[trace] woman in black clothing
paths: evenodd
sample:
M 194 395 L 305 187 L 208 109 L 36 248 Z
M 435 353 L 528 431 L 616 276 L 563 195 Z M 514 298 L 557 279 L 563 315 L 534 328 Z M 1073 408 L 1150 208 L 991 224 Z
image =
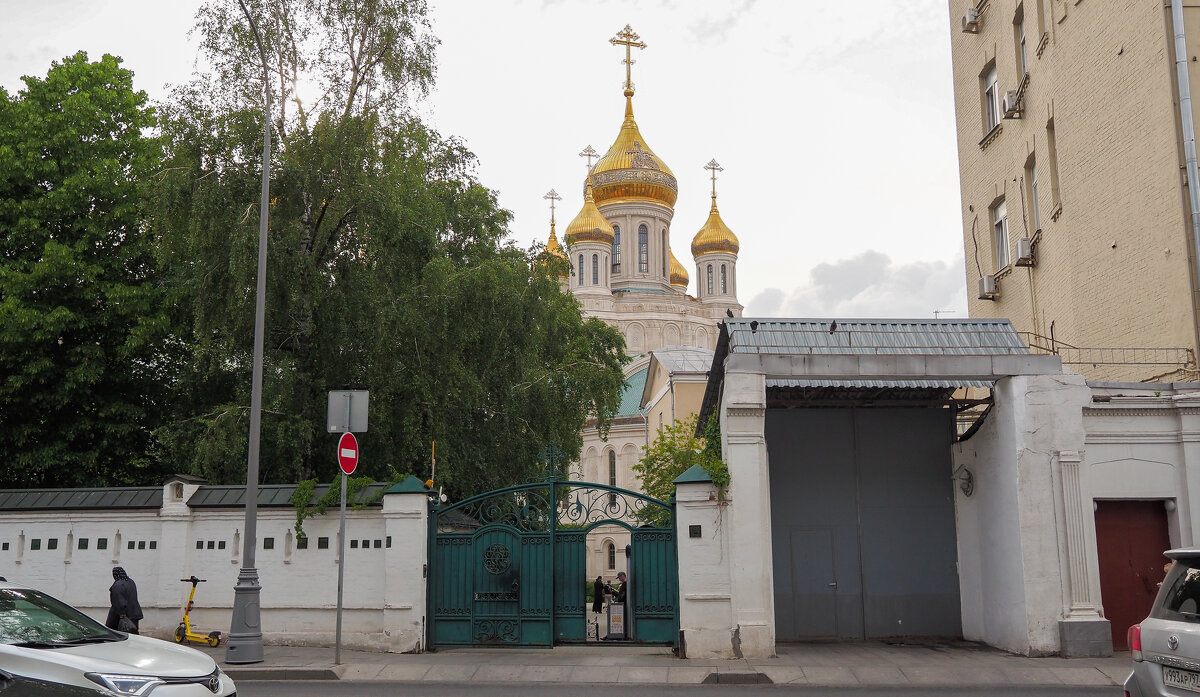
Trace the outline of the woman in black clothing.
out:
M 602 580 L 601 576 L 598 575 L 593 585 L 593 597 L 592 612 L 598 614 L 603 611 L 603 602 L 605 589 L 605 585 Z

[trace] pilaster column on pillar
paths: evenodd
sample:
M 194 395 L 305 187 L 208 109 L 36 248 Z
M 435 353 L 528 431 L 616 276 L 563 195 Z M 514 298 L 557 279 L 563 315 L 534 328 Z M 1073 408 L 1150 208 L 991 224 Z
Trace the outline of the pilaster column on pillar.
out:
M 1067 619 L 1081 618 L 1094 619 L 1099 617 L 1089 579 L 1089 557 L 1085 537 L 1084 505 L 1080 477 L 1081 455 L 1076 451 L 1057 451 L 1054 456 L 1061 476 L 1069 576 L 1069 598 Z

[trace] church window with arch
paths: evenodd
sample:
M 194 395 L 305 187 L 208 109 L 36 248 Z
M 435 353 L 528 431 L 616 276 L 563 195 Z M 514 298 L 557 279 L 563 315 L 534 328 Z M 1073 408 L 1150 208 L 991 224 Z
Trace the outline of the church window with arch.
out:
M 608 455 L 609 485 L 615 487 L 617 484 L 616 461 L 616 456 L 615 451 L 609 450 Z M 609 506 L 615 506 L 617 497 L 615 493 L 609 493 Z
M 607 567 L 610 571 L 616 568 L 616 560 L 615 545 L 611 542 L 606 544 L 607 562 Z
M 598 255 L 593 254 L 592 259 L 592 285 L 599 285 L 599 268 Z
M 648 227 L 643 224 L 638 227 L 638 258 L 639 272 L 643 273 L 648 272 Z
M 618 268 L 621 263 L 621 231 L 619 225 L 613 225 L 614 237 L 613 248 L 612 252 L 613 266 Z
M 714 294 L 714 285 L 713 268 L 710 263 L 707 267 L 706 277 L 707 283 L 707 294 Z
M 577 271 L 578 275 L 578 285 L 583 286 L 585 281 L 584 274 L 584 255 L 579 255 Z
M 727 276 L 726 265 L 722 264 L 720 268 L 720 289 L 722 294 L 727 294 Z

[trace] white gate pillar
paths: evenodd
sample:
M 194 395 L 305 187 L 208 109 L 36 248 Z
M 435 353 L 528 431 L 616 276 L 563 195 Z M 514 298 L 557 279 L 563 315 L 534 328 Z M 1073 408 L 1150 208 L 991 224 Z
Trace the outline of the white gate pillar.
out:
M 385 641 L 389 651 L 396 653 L 423 652 L 425 644 L 428 542 L 428 523 L 429 493 L 421 481 L 410 476 L 385 491 L 383 498 L 383 510 L 385 534 L 390 546 L 385 549 L 383 618 Z

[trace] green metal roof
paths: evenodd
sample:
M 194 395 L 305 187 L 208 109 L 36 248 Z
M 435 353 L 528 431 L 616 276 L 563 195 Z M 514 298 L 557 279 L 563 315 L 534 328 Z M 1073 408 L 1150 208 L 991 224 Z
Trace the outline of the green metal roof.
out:
M 0 511 L 94 509 L 161 509 L 163 498 L 163 487 L 150 487 L 44 489 L 0 490 Z
M 240 508 L 244 506 L 246 488 L 242 485 L 210 485 L 199 487 L 195 494 L 188 500 L 188 506 L 194 508 Z M 294 483 L 284 485 L 259 485 L 258 490 L 258 507 L 292 507 L 292 497 L 298 487 Z M 364 487 L 358 493 L 354 500 L 361 501 L 374 497 L 382 491 L 387 484 L 377 482 Z M 320 484 L 315 489 L 309 503 L 314 503 L 328 492 L 330 484 Z M 382 505 L 378 500 L 369 505 Z
M 616 417 L 640 415 L 642 411 L 640 405 L 648 373 L 648 367 L 640 370 L 629 377 L 624 384 L 620 405 Z
M 672 481 L 676 484 L 687 483 L 711 483 L 711 477 L 707 471 L 698 464 L 692 466 Z

